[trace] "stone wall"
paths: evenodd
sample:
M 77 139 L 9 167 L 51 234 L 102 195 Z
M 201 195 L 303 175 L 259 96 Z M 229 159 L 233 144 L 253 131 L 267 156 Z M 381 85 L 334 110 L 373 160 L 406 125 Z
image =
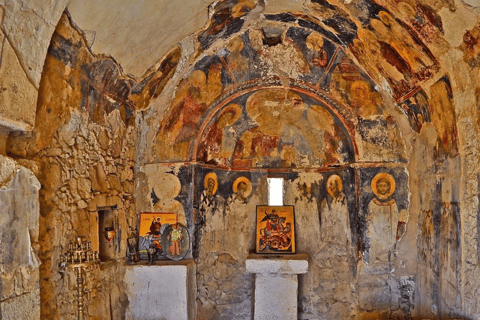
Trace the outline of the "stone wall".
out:
M 40 184 L 31 171 L 21 166 L 11 159 L 0 156 L 0 204 L 2 208 L 0 224 L 0 314 L 2 319 L 40 319 L 40 276 L 39 267 L 40 261 L 37 256 L 39 251 L 39 219 L 40 215 L 39 196 Z
M 109 48 L 108 41 L 94 44 L 93 31 L 80 31 L 65 13 L 50 40 L 63 1 L 56 1 L 57 8 L 32 11 L 34 5 L 0 4 L 0 117 L 8 120 L 0 135 L 0 151 L 35 173 L 41 184 L 39 244 L 34 233 L 29 235 L 41 261 L 40 272 L 42 315 L 47 318 L 74 318 L 74 280 L 71 274 L 59 274 L 59 257 L 76 234 L 89 238 L 97 250 L 102 239 L 96 211 L 111 208 L 117 234 L 109 249 L 110 261 L 87 275 L 88 313 L 93 318 L 121 318 L 125 312 L 128 296 L 123 282 L 125 242 L 129 226 L 136 225 L 139 212 L 175 212 L 191 232 L 191 251 L 186 255 L 197 263 L 197 305 L 199 318 L 251 318 L 253 277 L 245 272 L 244 259 L 254 248 L 254 207 L 266 203 L 266 179 L 269 174 L 285 176 L 285 203 L 296 207 L 297 251 L 309 253 L 310 272 L 300 277 L 299 318 L 330 318 L 475 317 L 480 314 L 478 300 L 479 225 L 478 112 L 479 11 L 471 1 L 421 1 L 413 3 L 376 0 L 346 2 L 341 6 L 323 1 L 265 1 L 224 0 L 210 6 L 208 26 L 183 40 L 141 78 L 125 75 L 113 57 L 92 54 L 91 48 Z M 11 261 L 21 264 L 16 271 L 2 273 L 1 309 L 6 313 L 23 303 L 38 306 L 36 265 L 23 261 L 26 246 L 17 246 L 24 253 Z M 376 213 L 385 213 L 389 209 L 399 233 L 387 232 L 388 246 L 383 246 L 374 230 Z M 121 60 L 137 73 L 159 57 L 150 57 L 137 66 L 127 48 L 115 48 Z M 372 182 L 380 174 L 394 191 L 383 200 Z M 21 35 L 24 26 L 40 36 L 34 41 L 44 49 L 33 52 Z M 342 192 L 332 196 L 327 186 L 329 181 L 342 181 Z M 14 12 L 26 18 L 16 29 Z M 216 187 L 209 190 L 207 177 L 216 177 Z M 33 132 L 14 133 L 6 138 L 10 129 Z M 251 187 L 239 191 L 240 180 Z M 141 49 L 144 56 L 154 41 Z M 51 40 L 44 65 L 42 56 Z
M 140 164 L 179 161 L 198 163 L 194 180 L 194 256 L 197 264 L 198 312 L 206 317 L 251 317 L 251 310 L 234 299 L 239 296 L 251 306 L 251 279 L 242 268 L 245 255 L 253 249 L 253 222 L 237 217 L 252 217 L 255 205 L 266 204 L 265 177 L 258 170 L 288 177 L 285 198 L 296 208 L 298 232 L 297 246 L 310 254 L 310 272 L 300 277 L 299 317 L 307 319 L 316 317 L 341 318 L 352 316 L 363 318 L 384 318 L 464 316 L 476 304 L 464 295 L 473 282 L 463 273 L 474 263 L 461 254 L 478 247 L 473 238 L 477 204 L 470 194 L 469 209 L 464 208 L 458 178 L 465 169 L 460 162 L 464 144 L 459 122 L 470 122 L 469 155 L 476 154 L 476 140 L 471 132 L 477 132 L 471 99 L 460 107 L 468 85 L 454 69 L 452 43 L 459 43 L 444 27 L 454 28 L 446 11 L 454 9 L 446 3 L 425 3 L 415 7 L 417 21 L 405 15 L 410 5 L 403 3 L 397 8 L 388 2 L 377 2 L 375 8 L 364 3 L 342 9 L 319 2 L 304 4 L 307 16 L 294 13 L 268 14 L 259 5 L 249 14 L 252 7 L 245 5 L 241 13 L 233 9 L 235 1 L 225 1 L 215 7 L 212 23 L 193 40 L 202 50 L 192 54 L 191 43 L 184 43 L 184 60 L 188 62 L 173 79 L 141 120 Z M 372 182 L 378 174 L 389 174 L 397 186 L 387 207 L 398 215 L 398 231 L 390 251 L 381 253 L 382 246 L 371 232 L 375 213 L 376 188 Z M 324 229 L 322 214 L 330 203 L 325 184 L 332 173 L 339 175 L 344 183 L 349 223 L 344 229 L 339 221 Z M 201 207 L 209 172 L 214 172 L 218 180 L 214 206 L 207 210 Z M 243 175 L 253 185 L 251 193 L 246 199 L 232 191 L 235 179 Z M 350 245 L 338 245 L 327 238 L 330 229 L 333 235 L 348 229 Z M 333 36 L 314 20 L 313 15 L 335 30 Z M 316 171 L 306 182 L 300 179 L 302 169 Z M 238 197 L 239 202 L 232 213 L 225 203 Z M 351 10 L 362 23 L 355 23 L 343 10 Z M 468 172 L 471 193 L 477 177 Z M 238 279 L 224 287 L 230 274 Z M 231 231 L 237 235 L 233 244 L 228 241 Z M 255 20 L 257 10 L 264 19 Z M 284 90 L 284 98 L 274 90 Z M 288 105 L 289 101 L 296 101 L 295 108 Z M 476 28 L 469 33 L 476 39 Z M 190 204 L 183 203 L 186 213 Z
M 91 242 L 93 250 L 107 248 L 107 258 L 95 269 L 86 274 L 86 313 L 91 319 L 123 318 L 128 301 L 122 281 L 126 251 L 126 239 L 129 235 L 131 226 L 136 226 L 138 222 L 134 196 L 134 175 L 137 132 L 135 124 L 135 109 L 148 105 L 148 101 L 158 94 L 175 65 L 175 51 L 164 62 L 147 74 L 143 82 L 137 82 L 132 78 L 122 75 L 121 69 L 112 58 L 97 57 L 88 50 L 83 33 L 74 27 L 67 14 L 64 14 L 53 36 L 40 85 L 35 129 L 31 132 L 13 132 L 6 144 L 6 152 L 31 168 L 37 168 L 36 174 L 42 186 L 40 193 L 39 257 L 41 262 L 40 269 L 40 296 L 34 296 L 42 304 L 42 318 L 57 319 L 75 318 L 76 312 L 76 280 L 72 272 L 61 273 L 61 255 L 66 252 L 69 242 L 80 236 Z M 105 241 L 102 228 L 114 226 L 117 235 L 111 242 Z M 99 224 L 101 210 L 110 210 L 107 227 Z

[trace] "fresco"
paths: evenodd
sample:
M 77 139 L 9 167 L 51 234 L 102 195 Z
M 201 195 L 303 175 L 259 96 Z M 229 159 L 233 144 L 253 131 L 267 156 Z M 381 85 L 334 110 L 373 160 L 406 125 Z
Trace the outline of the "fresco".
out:
M 428 4 L 417 2 L 412 5 L 404 1 L 400 1 L 397 6 L 398 16 L 402 21 L 413 29 L 414 33 L 418 35 L 423 40 L 426 42 L 432 42 L 436 40 L 440 40 L 439 34 L 443 34 L 444 32 L 443 24 L 441 18 Z
M 323 241 L 331 242 L 348 247 L 350 247 L 352 239 L 351 228 L 348 205 L 343 189 L 343 182 L 341 177 L 335 174 L 331 174 L 326 182 L 327 195 L 322 201 L 320 207 L 320 212 L 322 213 L 321 222 Z
M 157 155 L 172 159 L 178 158 L 177 154 L 184 155 L 188 154 L 189 147 L 192 140 L 196 135 L 196 131 L 202 115 L 207 109 L 210 103 L 223 91 L 222 76 L 222 65 L 218 63 L 211 63 L 205 71 L 199 69 L 192 72 L 187 79 L 182 80 L 178 86 L 176 95 L 171 104 L 173 108 L 169 116 L 166 118 L 157 150 Z M 173 150 L 168 146 L 174 146 Z
M 278 88 L 261 90 L 239 97 L 219 112 L 214 122 L 207 127 L 199 146 L 198 160 L 206 163 L 237 168 L 266 167 L 286 167 L 325 166 L 335 164 L 345 164 L 353 161 L 353 147 L 341 122 L 320 102 L 291 90 Z
M 430 123 L 432 118 L 431 113 L 432 113 L 431 108 L 426 93 L 422 90 L 412 93 L 412 95 L 407 96 L 405 100 L 399 103 L 399 104 L 402 109 L 406 114 L 409 120 L 409 123 L 412 129 L 417 132 L 420 132 L 423 126 L 426 122 Z
M 193 166 L 178 164 L 174 165 L 164 164 L 149 164 L 144 167 L 146 180 L 146 191 L 143 201 L 145 201 L 145 209 L 149 211 L 151 216 L 161 217 L 163 213 L 171 213 L 180 225 L 186 227 L 190 236 L 194 234 L 193 209 L 193 195 L 191 187 Z M 183 242 L 184 248 L 189 249 L 186 253 L 182 248 L 182 258 L 185 252 L 187 258 L 192 258 L 192 236 L 189 240 L 186 236 Z M 172 222 L 162 221 L 166 219 L 161 218 L 161 227 L 160 234 L 163 234 L 166 225 Z M 146 231 L 151 231 L 148 223 Z M 165 258 L 163 255 L 158 258 Z M 142 235 L 142 229 L 139 234 Z M 188 239 L 188 243 L 184 242 Z
M 229 307 L 218 312 L 225 316 L 242 305 L 252 303 L 252 295 L 253 281 L 245 270 L 245 259 L 255 248 L 257 206 L 267 205 L 267 172 L 262 170 L 237 171 L 214 168 L 207 166 L 197 166 L 195 170 L 195 209 L 197 213 L 196 227 L 198 237 L 194 240 L 195 245 L 194 254 L 197 265 L 198 304 L 200 312 L 206 312 L 213 306 L 223 302 Z M 318 292 L 321 288 L 336 287 L 336 298 L 344 297 L 346 304 L 353 303 L 355 294 L 350 284 L 354 281 L 356 275 L 359 237 L 357 230 L 361 217 L 358 212 L 355 182 L 355 169 L 333 169 L 323 172 L 303 170 L 299 172 L 288 171 L 279 174 L 285 178 L 285 194 L 284 205 L 295 209 L 295 221 L 290 222 L 295 225 L 295 245 L 298 252 L 306 252 L 312 259 L 311 270 L 302 278 L 299 307 L 307 309 L 324 305 L 333 298 Z M 342 276 L 333 282 L 326 274 L 339 273 L 338 269 Z M 205 210 L 208 196 L 211 201 L 210 211 Z M 229 294 L 243 299 L 225 300 Z M 232 276 L 239 279 L 239 282 L 230 280 Z M 259 220 L 265 219 L 265 214 L 261 214 Z M 285 216 L 278 213 L 279 218 Z M 265 224 L 260 228 L 268 228 Z
M 330 83 L 329 91 L 335 99 L 345 105 L 347 105 L 352 109 L 353 117 L 364 119 L 383 114 L 383 100 L 378 91 L 374 89 L 374 85 L 358 68 L 353 62 L 342 54 L 338 54 L 340 61 L 335 67 L 332 72 L 332 79 Z
M 409 205 L 408 182 L 408 178 L 404 169 L 398 168 L 365 168 L 360 171 L 360 176 L 362 188 L 362 197 L 360 201 L 361 216 L 359 230 L 362 235 L 360 239 L 360 245 L 363 255 L 363 261 L 368 264 L 389 264 L 396 259 L 394 254 L 396 247 L 404 235 L 408 226 L 409 215 L 408 210 Z
M 457 156 L 459 151 L 458 146 L 458 135 L 456 122 L 455 107 L 453 101 L 453 95 L 452 90 L 448 76 L 444 76 L 434 84 L 430 88 L 432 112 L 432 121 L 435 127 L 437 134 L 437 145 L 435 149 L 437 159 L 442 160 L 448 158 L 453 158 Z
M 255 0 L 229 0 L 225 1 L 216 2 L 211 9 L 213 14 L 210 20 L 210 24 L 205 31 L 198 36 L 198 41 L 200 42 L 202 50 L 206 50 L 216 41 L 222 38 L 224 39 L 237 32 L 240 30 L 244 23 L 242 16 L 246 15 L 249 11 L 253 9 L 257 4 Z
M 463 36 L 463 42 L 460 49 L 463 49 L 463 53 L 464 59 L 472 68 L 478 67 L 480 63 L 480 46 L 478 45 L 480 40 L 480 24 L 476 24 L 471 30 L 466 30 Z
M 386 111 L 383 99 L 375 82 L 385 79 L 390 87 L 392 95 L 408 117 L 412 129 L 418 132 L 423 122 L 431 122 L 431 103 L 419 86 L 420 82 L 430 79 L 438 68 L 438 64 L 423 44 L 402 22 L 397 20 L 384 8 L 377 5 L 360 29 L 349 27 L 346 35 L 337 35 L 312 22 L 291 14 L 267 15 L 267 22 L 262 26 L 249 29 L 228 39 L 223 47 L 214 54 L 207 55 L 198 60 L 190 72 L 179 82 L 167 112 L 155 135 L 155 153 L 158 160 L 190 161 L 195 159 L 223 166 L 235 166 L 234 162 L 241 167 L 269 166 L 283 161 L 282 167 L 299 166 L 298 147 L 292 147 L 292 141 L 284 143 L 280 132 L 272 132 L 282 127 L 291 132 L 301 130 L 297 135 L 309 137 L 302 130 L 320 131 L 320 140 L 330 141 L 333 146 L 315 146 L 313 141 L 307 141 L 309 152 L 319 159 L 319 163 L 313 163 L 310 155 L 302 154 L 307 163 L 321 166 L 348 161 L 336 148 L 333 136 L 338 135 L 337 121 L 325 127 L 331 116 L 321 110 L 326 106 L 319 102 L 308 101 L 299 93 L 300 99 L 293 112 L 287 108 L 282 114 L 288 114 L 291 120 L 288 125 L 275 113 L 280 107 L 261 106 L 256 100 L 278 100 L 276 89 L 268 90 L 251 97 L 249 91 L 263 87 L 287 87 L 286 92 L 296 92 L 296 88 L 318 95 L 330 105 L 334 105 L 340 115 L 353 124 L 359 119 L 381 121 L 386 125 L 394 124 Z M 321 130 L 314 127 L 319 124 L 305 123 L 305 118 L 324 118 Z M 390 157 L 398 157 L 403 146 L 394 144 L 385 147 L 395 150 Z M 263 117 L 271 118 L 270 124 L 280 120 L 281 126 L 268 125 Z M 212 117 L 226 117 L 214 126 L 211 122 Z M 238 136 L 245 145 L 244 149 L 237 145 Z M 231 150 L 245 154 L 237 154 L 232 162 Z M 218 114 L 219 106 L 226 107 L 225 113 Z M 255 159 L 268 156 L 273 162 Z M 263 116 L 256 117 L 257 106 Z M 346 44 L 354 57 L 344 50 Z M 264 149 L 263 153 L 253 150 L 248 148 Z M 308 111 L 301 116 L 301 107 Z M 292 101 L 287 93 L 285 101 Z M 295 119 L 297 128 L 292 128 Z M 341 38 L 349 42 L 338 42 Z M 363 66 L 358 68 L 356 60 Z M 351 25 L 345 20 L 345 27 Z

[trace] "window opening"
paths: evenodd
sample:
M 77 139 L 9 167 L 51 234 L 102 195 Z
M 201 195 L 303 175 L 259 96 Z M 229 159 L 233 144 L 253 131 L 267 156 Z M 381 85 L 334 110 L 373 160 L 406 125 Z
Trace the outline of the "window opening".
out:
M 284 189 L 283 185 L 284 179 L 282 178 L 267 178 L 268 184 L 268 205 L 271 206 L 283 206 L 283 199 Z

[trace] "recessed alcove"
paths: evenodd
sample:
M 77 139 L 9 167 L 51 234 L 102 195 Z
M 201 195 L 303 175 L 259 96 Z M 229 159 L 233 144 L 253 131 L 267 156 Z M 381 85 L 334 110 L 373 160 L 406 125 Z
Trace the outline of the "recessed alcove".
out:
M 118 219 L 116 213 L 117 209 L 116 205 L 111 207 L 100 207 L 97 212 L 98 216 L 98 239 L 99 257 L 102 262 L 106 262 L 111 261 L 116 259 L 116 255 L 118 252 L 118 237 L 121 237 L 117 233 L 119 228 Z

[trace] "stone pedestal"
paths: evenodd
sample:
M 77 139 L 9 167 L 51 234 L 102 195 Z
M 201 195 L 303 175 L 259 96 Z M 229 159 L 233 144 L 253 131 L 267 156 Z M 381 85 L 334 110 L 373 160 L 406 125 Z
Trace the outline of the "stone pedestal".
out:
M 255 273 L 254 318 L 256 320 L 278 319 L 289 320 L 297 320 L 298 283 L 298 274 L 302 274 L 308 271 L 308 254 L 279 255 L 270 255 L 252 254 L 247 257 L 246 264 L 246 270 L 250 273 Z
M 195 271 L 195 263 L 191 260 L 183 260 L 181 261 L 157 261 L 155 265 L 149 265 L 139 264 L 126 266 L 125 282 L 127 287 L 127 295 L 129 300 L 129 304 L 126 317 L 128 319 L 156 320 L 160 319 L 177 320 L 184 320 L 195 319 L 195 294 L 196 290 Z

